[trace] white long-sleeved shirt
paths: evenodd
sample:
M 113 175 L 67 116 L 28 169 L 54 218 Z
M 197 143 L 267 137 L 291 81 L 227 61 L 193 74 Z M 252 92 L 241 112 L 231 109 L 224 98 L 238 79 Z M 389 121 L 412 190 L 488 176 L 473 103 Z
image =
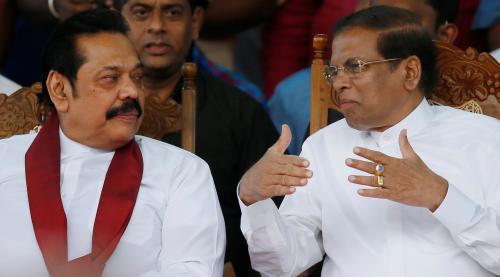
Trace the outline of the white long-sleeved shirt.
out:
M 8 95 L 9 95 L 21 88 L 21 86 L 0 74 L 0 93 L 2 93 Z
M 324 257 L 323 276 L 342 277 L 362 276 L 379 277 L 419 277 L 494 276 L 500 272 L 500 121 L 493 118 L 469 113 L 445 107 L 431 107 L 424 100 L 412 113 L 396 125 L 383 132 L 365 132 L 352 129 L 342 120 L 327 127 L 312 136 L 304 143 L 302 155 L 310 161 L 314 175 L 305 187 L 298 187 L 294 194 L 286 197 L 278 211 L 271 200 L 261 201 L 247 207 L 240 201 L 242 212 L 241 228 L 248 242 L 253 268 L 268 276 L 296 276 Z M 398 140 L 401 129 L 407 129 L 410 143 L 429 168 L 449 181 L 447 196 L 434 214 L 427 209 L 405 205 L 383 199 L 366 198 L 358 195 L 356 191 L 363 186 L 348 182 L 348 175 L 368 175 L 345 165 L 345 158 L 360 158 L 352 154 L 353 147 L 360 146 L 379 151 L 394 157 L 401 157 Z
M 143 177 L 131 219 L 117 247 L 107 263 L 102 276 L 222 276 L 225 244 L 225 235 L 223 219 L 212 178 L 208 166 L 198 157 L 176 147 L 144 137 L 137 136 L 136 140 L 141 150 L 144 163 Z M 35 237 L 31 220 L 26 189 L 24 160 L 25 154 L 35 135 L 23 135 L 0 141 L 0 276 L 49 276 L 40 250 Z M 93 149 L 75 142 L 66 137 L 60 131 L 61 145 L 61 197 L 68 222 L 68 256 L 70 260 L 83 256 L 91 252 L 93 226 L 105 176 L 114 152 Z

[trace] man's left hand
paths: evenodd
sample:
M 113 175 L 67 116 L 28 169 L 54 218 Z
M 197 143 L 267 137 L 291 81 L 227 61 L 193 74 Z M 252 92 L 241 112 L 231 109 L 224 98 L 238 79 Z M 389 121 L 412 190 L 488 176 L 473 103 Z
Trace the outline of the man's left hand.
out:
M 399 137 L 399 144 L 402 155 L 401 159 L 388 156 L 380 152 L 358 147 L 354 148 L 354 153 L 370 161 L 365 161 L 354 159 L 346 159 L 346 165 L 348 166 L 374 175 L 374 176 L 367 176 L 349 175 L 348 180 L 353 183 L 373 187 L 373 189 L 361 189 L 357 192 L 362 196 L 367 197 L 387 199 L 411 206 L 425 207 L 434 212 L 440 205 L 446 196 L 448 188 L 448 182 L 442 177 L 433 172 L 421 159 L 414 151 L 408 140 L 406 130 L 402 130 Z M 375 174 L 375 168 L 377 164 L 383 165 L 384 169 L 379 179 Z M 383 184 L 379 185 L 380 180 Z

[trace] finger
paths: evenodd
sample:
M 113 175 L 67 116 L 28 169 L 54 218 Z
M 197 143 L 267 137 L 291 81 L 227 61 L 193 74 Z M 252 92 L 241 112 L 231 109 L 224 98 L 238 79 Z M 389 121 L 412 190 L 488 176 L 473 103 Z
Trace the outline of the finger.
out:
M 349 182 L 361 185 L 369 186 L 374 187 L 380 187 L 380 186 L 377 181 L 377 176 L 363 176 L 355 175 L 351 175 L 347 177 Z
M 363 196 L 364 197 L 377 198 L 384 199 L 388 199 L 388 194 L 386 189 L 380 188 L 377 188 L 373 189 L 360 189 L 357 191 L 359 195 Z
M 309 178 L 311 178 L 313 174 L 311 170 L 301 167 L 290 164 L 279 164 L 275 166 L 270 170 L 271 175 L 272 174 L 277 175 L 282 175 L 294 177 Z
M 268 177 L 268 179 L 269 185 L 276 186 L 284 186 L 288 187 L 299 186 L 303 186 L 307 184 L 308 180 L 307 178 L 294 177 L 286 175 L 272 175 Z
M 376 163 L 387 164 L 389 164 L 391 160 L 393 158 L 378 151 L 374 151 L 366 148 L 360 147 L 356 147 L 352 150 L 355 154 L 365 158 Z
M 302 167 L 308 167 L 310 164 L 308 160 L 302 157 L 293 155 L 283 155 L 285 156 L 281 156 L 280 159 L 279 163 L 282 164 L 291 164 Z
M 409 142 L 407 135 L 407 129 L 403 129 L 400 133 L 399 138 L 399 144 L 401 153 L 403 158 L 409 158 L 418 157 L 418 156 Z
M 376 164 L 372 163 L 374 162 L 370 162 L 354 159 L 348 158 L 347 160 L 346 158 L 345 164 L 350 167 L 363 171 L 370 174 L 374 174 Z
M 296 191 L 296 189 L 295 187 L 281 186 L 278 185 L 273 187 L 272 196 L 282 196 L 292 194 Z
M 285 152 L 289 145 L 291 141 L 291 132 L 288 126 L 289 125 L 283 124 L 282 127 L 281 134 L 279 138 L 273 146 L 271 146 L 270 150 L 272 150 L 282 154 Z

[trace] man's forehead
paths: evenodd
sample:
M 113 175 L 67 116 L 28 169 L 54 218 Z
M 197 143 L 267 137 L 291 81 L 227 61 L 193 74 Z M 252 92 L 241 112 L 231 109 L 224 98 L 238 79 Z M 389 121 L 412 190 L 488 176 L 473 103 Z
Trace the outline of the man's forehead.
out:
M 189 6 L 189 1 L 187 0 L 129 0 L 124 4 L 127 6 L 135 6 L 137 5 L 154 7 L 157 6 L 181 5 L 185 6 Z
M 128 38 L 124 34 L 116 33 L 97 33 L 97 34 L 77 36 L 77 48 L 81 56 L 84 60 L 84 64 L 89 63 L 95 65 L 97 70 L 104 68 L 127 69 L 129 70 L 136 67 L 140 62 L 137 53 Z
M 355 57 L 360 58 L 374 58 L 376 54 L 378 57 L 377 44 L 378 36 L 380 32 L 377 31 L 359 27 L 353 27 L 344 30 L 337 34 L 335 36 L 332 42 L 332 61 L 339 62 L 343 62 L 347 59 Z

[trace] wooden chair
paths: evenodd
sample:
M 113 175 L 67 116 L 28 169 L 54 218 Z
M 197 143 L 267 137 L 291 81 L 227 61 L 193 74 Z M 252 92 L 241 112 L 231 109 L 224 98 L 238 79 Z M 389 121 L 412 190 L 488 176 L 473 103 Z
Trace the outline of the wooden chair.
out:
M 9 137 L 15 135 L 28 133 L 36 128 L 36 127 L 41 125 L 45 112 L 38 104 L 38 95 L 42 90 L 42 84 L 37 82 L 30 87 L 26 87 L 22 88 L 10 95 L 0 94 L 0 139 Z
M 191 152 L 195 154 L 195 150 L 196 120 L 196 83 L 195 83 L 197 71 L 197 67 L 195 63 L 185 63 L 183 67 L 184 84 L 182 90 L 182 123 L 181 146 L 182 148 Z
M 437 63 L 438 73 L 438 83 L 434 94 L 428 101 L 434 105 L 446 105 L 472 112 L 484 114 L 500 119 L 500 64 L 487 53 L 478 54 L 474 48 L 469 48 L 465 51 L 447 43 L 435 41 L 438 49 L 438 59 Z M 311 68 L 311 103 L 310 130 L 311 134 L 328 125 L 328 109 L 339 109 L 332 96 L 330 85 L 323 75 L 323 70 L 327 66 L 329 58 L 326 53 L 329 46 L 327 35 L 322 34 L 314 36 L 313 45 L 314 56 Z

